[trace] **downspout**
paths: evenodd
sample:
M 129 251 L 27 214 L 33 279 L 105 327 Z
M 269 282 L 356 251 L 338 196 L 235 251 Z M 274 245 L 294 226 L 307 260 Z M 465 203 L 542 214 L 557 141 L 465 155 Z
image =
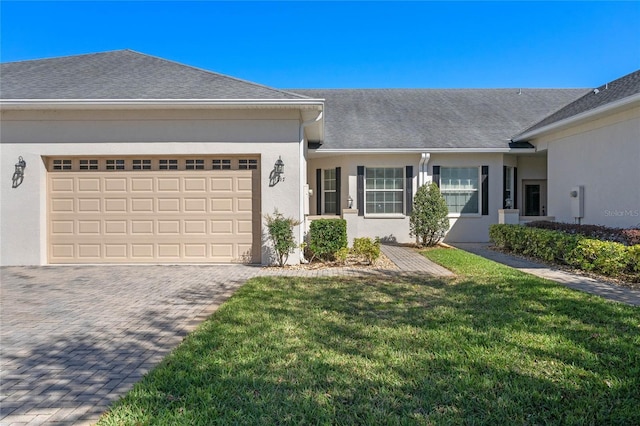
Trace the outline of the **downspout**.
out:
M 430 153 L 426 152 L 425 152 L 421 154 L 421 158 L 419 164 L 419 168 L 418 187 L 422 186 L 427 183 L 427 178 L 426 180 L 428 169 L 428 165 L 430 158 Z
M 310 195 L 304 191 L 307 177 L 307 171 L 305 165 L 305 147 L 304 128 L 321 120 L 323 116 L 323 111 L 321 110 L 316 118 L 301 123 L 299 129 L 299 139 L 300 143 L 299 148 L 299 167 L 300 181 L 299 188 L 300 192 L 299 215 L 301 219 L 301 223 L 299 226 L 299 233 L 298 240 L 301 245 L 304 240 L 304 231 L 305 233 L 307 219 L 304 213 L 304 197 L 308 197 Z M 304 256 L 304 251 L 300 249 L 300 263 L 308 263 Z

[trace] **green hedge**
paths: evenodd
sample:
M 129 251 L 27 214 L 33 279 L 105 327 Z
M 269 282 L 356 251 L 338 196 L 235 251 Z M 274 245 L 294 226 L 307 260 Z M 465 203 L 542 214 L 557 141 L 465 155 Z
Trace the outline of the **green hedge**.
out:
M 555 262 L 572 266 L 587 271 L 592 271 L 608 276 L 640 281 L 640 245 L 628 246 L 614 242 L 602 241 L 579 235 L 566 234 L 562 232 L 516 225 L 497 224 L 490 226 L 489 235 L 492 242 L 499 248 L 516 253 L 537 258 L 547 262 Z
M 311 221 L 309 235 L 309 248 L 314 257 L 326 260 L 333 259 L 339 250 L 347 247 L 347 241 L 346 220 L 342 219 L 319 219 Z

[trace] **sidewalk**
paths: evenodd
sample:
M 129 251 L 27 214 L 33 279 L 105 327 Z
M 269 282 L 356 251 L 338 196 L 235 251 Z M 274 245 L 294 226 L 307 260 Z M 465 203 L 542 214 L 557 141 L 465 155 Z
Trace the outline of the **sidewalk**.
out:
M 619 302 L 634 306 L 640 306 L 640 291 L 614 285 L 588 277 L 567 272 L 551 267 L 548 265 L 531 261 L 490 249 L 490 244 L 486 243 L 455 243 L 450 245 L 462 250 L 472 253 L 536 276 L 557 282 L 570 288 L 597 295 L 610 300 Z

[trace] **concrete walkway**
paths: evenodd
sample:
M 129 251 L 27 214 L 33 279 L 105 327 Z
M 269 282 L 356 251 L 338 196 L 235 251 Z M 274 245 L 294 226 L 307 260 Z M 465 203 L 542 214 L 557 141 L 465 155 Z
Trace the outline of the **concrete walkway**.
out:
M 250 278 L 258 276 L 303 276 L 307 277 L 373 275 L 395 276 L 406 272 L 445 276 L 451 273 L 427 260 L 410 248 L 383 246 L 382 251 L 398 265 L 399 269 L 324 268 L 320 269 L 266 268 L 242 265 L 108 265 L 21 267 L 4 267 L 0 269 L 0 425 L 94 424 L 111 403 L 124 394 L 181 342 L 185 335 L 203 321 Z
M 548 265 L 527 260 L 519 257 L 513 256 L 490 249 L 490 244 L 476 243 L 456 243 L 451 245 L 455 247 L 486 258 L 536 276 L 554 281 L 571 288 L 603 297 L 607 299 L 635 306 L 640 306 L 640 291 L 634 290 L 624 287 L 614 285 L 585 276 L 574 274 L 551 267 Z

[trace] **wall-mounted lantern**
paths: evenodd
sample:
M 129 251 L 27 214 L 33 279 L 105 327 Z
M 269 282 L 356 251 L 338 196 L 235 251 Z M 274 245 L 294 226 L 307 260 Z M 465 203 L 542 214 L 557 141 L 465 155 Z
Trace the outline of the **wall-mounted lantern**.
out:
M 270 182 L 269 186 L 271 187 L 275 186 L 279 182 L 284 182 L 284 163 L 281 158 L 281 156 L 279 156 L 278 160 L 275 162 L 274 167 L 270 174 Z
M 26 162 L 24 160 L 22 156 L 19 156 L 18 163 L 15 164 L 15 170 L 12 179 L 12 188 L 16 188 L 22 184 L 24 177 L 24 170 L 26 166 Z

